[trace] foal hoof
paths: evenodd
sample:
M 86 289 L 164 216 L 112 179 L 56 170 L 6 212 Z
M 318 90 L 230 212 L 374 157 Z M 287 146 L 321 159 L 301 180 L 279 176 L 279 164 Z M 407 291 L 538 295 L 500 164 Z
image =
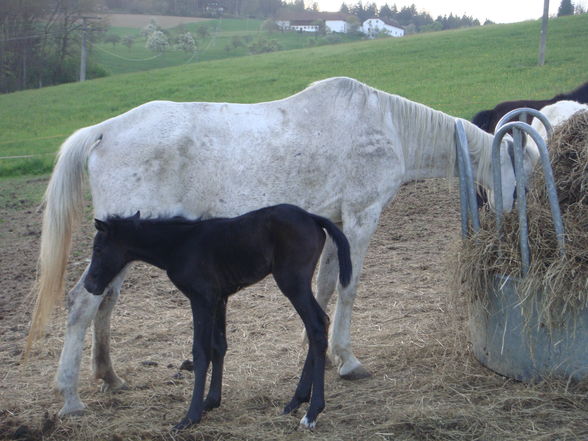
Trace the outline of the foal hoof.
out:
M 179 423 L 175 425 L 172 429 L 173 432 L 178 432 L 184 430 L 189 427 L 197 423 L 197 422 L 191 420 L 187 418 L 183 418 Z
M 300 423 L 300 427 L 310 430 L 314 430 L 316 426 L 316 420 L 312 421 L 309 420 L 306 414 L 301 420 Z
M 300 401 L 296 399 L 294 399 L 284 407 L 283 413 L 284 415 L 289 414 L 297 410 L 301 405 L 303 401 Z

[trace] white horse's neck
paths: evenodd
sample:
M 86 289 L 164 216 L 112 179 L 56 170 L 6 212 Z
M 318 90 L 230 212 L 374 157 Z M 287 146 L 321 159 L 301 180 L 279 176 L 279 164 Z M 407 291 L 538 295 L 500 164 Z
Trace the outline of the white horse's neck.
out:
M 456 153 L 455 126 L 456 118 L 418 103 L 393 95 L 388 95 L 388 99 L 392 101 L 390 108 L 395 110 L 391 112 L 394 126 L 398 133 L 405 163 L 405 172 L 404 183 L 420 179 L 455 176 L 456 172 Z M 463 121 L 475 176 L 485 185 L 491 183 L 490 160 L 492 141 L 492 136 L 485 133 L 467 121 Z

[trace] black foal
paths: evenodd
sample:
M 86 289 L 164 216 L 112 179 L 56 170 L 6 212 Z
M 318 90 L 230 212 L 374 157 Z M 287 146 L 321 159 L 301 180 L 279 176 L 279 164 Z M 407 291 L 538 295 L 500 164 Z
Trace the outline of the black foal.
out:
M 296 409 L 304 402 L 311 402 L 301 424 L 310 428 L 315 426 L 318 415 L 324 408 L 324 373 L 327 342 L 328 318 L 314 298 L 311 288 L 311 280 L 325 241 L 324 228 L 337 245 L 341 284 L 345 286 L 349 283 L 352 271 L 348 242 L 344 234 L 330 221 L 291 205 L 278 205 L 251 212 L 235 218 L 192 221 L 181 218 L 164 219 L 140 219 L 139 213 L 129 218 L 110 217 L 104 221 L 95 220 L 96 233 L 91 264 L 84 281 L 85 289 L 96 295 L 101 295 L 112 280 L 130 261 L 144 261 L 167 271 L 169 278 L 190 300 L 194 324 L 193 350 L 195 381 L 192 399 L 187 414 L 175 428 L 179 430 L 199 422 L 203 412 L 220 406 L 221 396 L 223 361 L 227 346 L 225 331 L 225 315 L 228 296 L 247 286 L 259 281 L 271 273 L 280 289 L 289 299 L 304 323 L 309 342 L 307 357 L 294 396 L 283 412 L 288 413 Z M 206 375 L 210 362 L 213 366 L 208 396 L 203 401 Z

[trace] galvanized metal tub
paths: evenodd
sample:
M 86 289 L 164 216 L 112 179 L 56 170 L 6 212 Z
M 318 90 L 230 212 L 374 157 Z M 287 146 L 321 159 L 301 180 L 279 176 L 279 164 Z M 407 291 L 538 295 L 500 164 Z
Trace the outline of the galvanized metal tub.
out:
M 556 326 L 549 329 L 540 321 L 537 306 L 541 298 L 540 294 L 523 306 L 517 293 L 516 280 L 502 276 L 495 276 L 493 288 L 489 292 L 485 302 L 478 300 L 470 304 L 469 328 L 474 355 L 481 363 L 499 374 L 525 382 L 536 382 L 548 378 L 582 380 L 588 378 L 588 310 L 569 312 Z

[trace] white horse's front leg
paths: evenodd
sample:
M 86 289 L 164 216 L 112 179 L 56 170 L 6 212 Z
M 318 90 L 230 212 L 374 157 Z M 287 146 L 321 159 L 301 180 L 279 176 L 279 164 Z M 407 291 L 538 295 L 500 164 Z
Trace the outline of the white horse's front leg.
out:
M 104 296 L 95 296 L 84 289 L 83 282 L 88 269 L 86 270 L 76 285 L 68 294 L 68 316 L 64 342 L 55 379 L 55 387 L 64 396 L 64 405 L 59 412 L 59 416 L 80 414 L 84 411 L 85 407 L 78 394 L 78 387 L 80 364 L 86 330 L 94 317 Z
M 353 270 L 351 281 L 347 287 L 338 286 L 339 292 L 330 336 L 329 349 L 330 358 L 339 360 L 339 375 L 343 378 L 352 380 L 366 377 L 371 374 L 363 367 L 361 363 L 354 355 L 351 346 L 351 339 L 350 332 L 353 304 L 355 299 L 358 282 L 364 259 L 370 239 L 376 228 L 381 209 L 379 206 L 373 206 L 358 215 L 344 219 L 344 226 L 343 230 L 349 240 Z
M 94 375 L 96 379 L 102 379 L 103 383 L 101 389 L 103 392 L 110 391 L 114 391 L 126 388 L 126 383 L 118 377 L 113 368 L 110 355 L 110 321 L 112 312 L 120 293 L 120 289 L 126 274 L 126 270 L 123 270 L 113 281 L 106 290 L 101 303 L 94 319 L 92 354 L 92 360 Z

